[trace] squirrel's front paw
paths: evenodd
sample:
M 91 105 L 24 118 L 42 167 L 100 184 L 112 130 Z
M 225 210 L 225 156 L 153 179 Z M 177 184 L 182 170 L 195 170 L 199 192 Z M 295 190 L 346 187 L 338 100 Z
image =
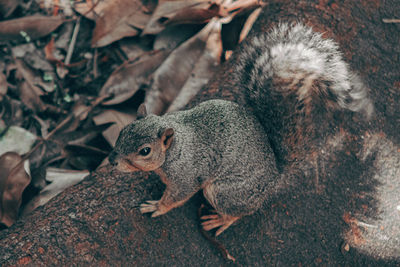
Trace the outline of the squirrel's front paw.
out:
M 167 212 L 169 210 L 165 208 L 165 206 L 159 203 L 161 201 L 157 200 L 158 201 L 153 200 L 149 200 L 140 205 L 140 212 L 143 213 L 154 213 L 150 216 L 152 217 L 156 217 L 161 215 Z

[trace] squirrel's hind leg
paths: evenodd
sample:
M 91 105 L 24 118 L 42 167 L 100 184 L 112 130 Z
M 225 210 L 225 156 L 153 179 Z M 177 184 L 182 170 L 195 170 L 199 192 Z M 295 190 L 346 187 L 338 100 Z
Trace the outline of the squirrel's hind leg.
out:
M 214 208 L 217 214 L 215 214 L 204 216 L 200 219 L 207 220 L 202 223 L 204 230 L 210 230 L 214 228 L 221 227 L 217 230 L 216 235 L 220 234 L 236 221 L 244 215 L 247 215 L 252 213 L 260 207 L 263 201 L 263 195 L 259 192 L 258 187 L 253 185 L 253 182 L 249 179 L 242 179 L 217 179 L 203 187 L 203 192 L 205 197 Z

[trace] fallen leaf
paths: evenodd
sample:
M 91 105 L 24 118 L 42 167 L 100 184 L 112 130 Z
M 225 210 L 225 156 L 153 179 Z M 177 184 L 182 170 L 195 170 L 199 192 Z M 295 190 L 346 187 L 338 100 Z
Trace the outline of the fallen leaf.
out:
M 34 15 L 0 22 L 0 41 L 11 41 L 34 40 L 47 35 L 52 32 L 60 26 L 64 21 L 63 17 L 57 16 L 48 16 Z
M 150 51 L 151 49 L 152 48 L 147 45 L 142 43 L 140 39 L 135 37 L 133 38 L 125 38 L 121 40 L 118 42 L 119 46 L 125 55 L 124 55 L 126 59 L 130 60 L 128 61 L 134 60 L 144 55 Z M 154 49 L 157 50 L 159 49 Z
M 1 72 L 0 73 L 0 103 L 3 99 L 3 95 L 4 97 L 7 93 L 8 89 L 8 85 L 6 76 Z
M 55 135 L 49 140 L 45 140 L 37 150 L 33 152 L 30 158 L 31 159 L 31 163 L 32 185 L 38 189 L 43 189 L 46 185 L 45 179 L 47 166 L 55 161 L 66 160 L 72 160 L 68 157 L 76 157 L 76 155 L 69 154 L 66 148 L 70 146 L 81 146 L 85 147 L 85 144 L 91 141 L 101 133 L 111 126 L 111 122 L 96 126 L 92 126 L 75 131 L 69 132 L 61 132 Z
M 18 153 L 14 152 L 7 152 L 0 156 L 0 222 L 9 227 L 17 220 L 20 206 L 22 199 L 22 194 L 24 190 L 29 184 L 31 179 L 27 171 L 29 165 L 28 160 L 21 164 L 22 158 Z
M 168 112 L 179 110 L 185 106 L 198 92 L 201 89 L 207 84 L 209 80 L 215 73 L 220 63 L 221 56 L 222 52 L 221 27 L 222 26 L 220 22 L 216 22 L 213 26 L 213 28 L 207 41 L 206 47 L 203 54 L 195 65 L 192 72 L 183 86 L 179 93 L 170 106 L 167 111 Z
M 17 125 L 21 123 L 23 121 L 24 117 L 23 111 L 24 105 L 22 102 L 11 98 L 6 95 L 3 99 L 0 104 L 0 114 L 3 121 L 4 119 L 4 124 L 9 126 L 13 125 Z M 1 128 L 5 128 L 5 125 L 4 127 Z
M 70 114 L 64 119 L 65 123 L 59 130 L 58 128 L 57 134 L 61 132 L 70 132 L 74 131 L 78 128 L 82 121 L 86 119 L 88 115 L 91 110 L 90 106 L 87 106 L 84 100 L 80 99 L 78 99 L 73 105 L 73 106 L 70 111 Z
M 218 4 L 214 3 L 205 8 L 191 7 L 182 8 L 184 9 L 178 11 L 175 15 L 168 20 L 164 22 L 165 25 L 188 24 L 201 24 L 209 22 L 212 18 L 219 15 L 220 7 Z
M 197 33 L 204 25 L 188 24 L 181 24 L 183 25 L 170 26 L 165 29 L 156 35 L 153 46 L 153 50 L 158 50 L 163 49 L 172 50 L 179 46 L 182 43 Z
M 154 5 L 153 1 L 145 1 L 146 5 L 140 0 L 108 0 L 96 6 L 93 11 L 97 13 L 97 17 L 91 16 L 96 22 L 96 26 L 93 32 L 92 41 L 92 47 L 101 47 L 109 44 L 124 37 L 138 35 L 145 26 L 150 18 L 151 9 Z M 82 4 L 76 4 L 75 9 L 81 13 L 87 13 L 94 5 L 87 2 Z
M 24 208 L 22 212 L 22 216 L 26 216 L 38 207 L 43 205 L 47 203 L 51 199 L 69 187 L 74 185 L 78 183 L 84 179 L 88 174 L 89 176 L 89 171 L 77 171 L 64 169 L 52 168 L 47 168 L 46 180 L 51 183 L 42 189 L 39 194 L 29 201 Z
M 37 76 L 35 72 L 28 66 L 24 63 L 24 61 L 20 59 L 16 59 L 15 61 L 18 71 L 18 72 L 23 78 L 35 95 L 40 96 L 44 94 L 43 90 L 36 85 L 41 82 L 41 78 Z
M 23 128 L 16 126 L 11 126 L 4 135 L 0 137 L 0 155 L 4 153 L 9 151 L 13 151 L 21 155 L 27 153 L 31 148 L 37 138 L 35 135 L 28 131 Z M 0 129 L 0 132 L 2 132 L 2 129 Z
M 104 15 L 106 11 L 109 7 L 113 5 L 113 1 L 107 0 L 109 1 L 106 0 L 102 1 L 97 1 L 95 2 L 91 1 L 79 2 L 75 3 L 74 7 L 75 11 L 79 13 L 83 16 L 91 20 L 95 20 Z
M 145 54 L 137 60 L 131 63 L 127 63 L 122 65 L 113 72 L 108 79 L 100 91 L 99 95 L 112 95 L 110 100 L 103 102 L 103 105 L 112 105 L 122 103 L 134 95 L 143 85 L 148 83 L 150 75 L 157 69 L 167 56 L 169 51 L 163 50 Z
M 153 81 L 150 88 L 147 92 L 144 102 L 147 108 L 148 113 L 153 114 L 160 114 L 164 113 L 172 102 L 176 97 L 190 75 L 197 61 L 203 53 L 206 46 L 206 43 L 216 23 L 220 23 L 213 19 L 197 34 L 175 49 L 155 72 L 153 75 Z
M 214 6 L 216 1 L 200 0 L 160 0 L 158 5 L 151 17 L 149 21 L 144 29 L 142 34 L 157 34 L 163 30 L 171 19 L 178 15 L 187 22 L 187 17 L 184 16 L 184 13 L 190 11 L 192 15 L 196 13 L 196 21 L 201 16 L 201 12 L 205 13 L 213 4 Z M 174 23 L 177 23 L 178 18 L 176 18 Z
M 75 26 L 75 22 L 74 21 L 70 21 L 63 24 L 62 27 L 59 28 L 57 32 L 57 36 L 55 38 L 54 46 L 65 51 L 67 51 L 70 43 L 72 34 Z
M 36 70 L 48 71 L 52 71 L 53 70 L 53 66 L 47 61 L 45 55 L 41 49 L 36 48 L 36 46 L 32 43 L 28 43 L 12 47 L 12 53 L 14 57 L 24 62 L 31 67 Z
M 5 18 L 11 15 L 16 8 L 17 8 L 21 1 L 22 0 L 1 0 L 0 3 L 0 16 L 4 18 Z
M 109 121 L 98 125 L 92 126 L 82 129 L 78 131 L 67 132 L 57 135 L 55 138 L 59 140 L 62 140 L 64 144 L 73 145 L 84 145 L 84 144 L 89 142 L 95 138 L 98 135 L 102 133 L 112 126 L 115 122 L 111 121 Z
M 93 118 L 94 122 L 98 125 L 104 124 L 106 123 L 115 122 L 115 124 L 110 127 L 106 130 L 102 132 L 102 133 L 104 137 L 113 148 L 120 132 L 123 128 L 125 126 L 132 122 L 135 118 L 135 116 L 131 114 L 121 112 L 114 110 L 106 110 L 101 113 Z
M 35 90 L 33 90 L 29 83 L 26 81 L 22 81 L 24 82 L 19 83 L 19 92 L 21 101 L 29 108 L 36 112 L 42 112 L 46 109 L 45 105 L 38 95 Z

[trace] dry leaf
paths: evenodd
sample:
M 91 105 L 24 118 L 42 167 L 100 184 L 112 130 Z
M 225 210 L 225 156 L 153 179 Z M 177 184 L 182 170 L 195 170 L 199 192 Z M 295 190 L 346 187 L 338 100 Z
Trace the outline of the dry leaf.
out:
M 78 131 L 68 132 L 67 132 L 57 135 L 56 139 L 58 139 L 59 143 L 71 145 L 85 145 L 83 144 L 88 143 L 92 140 L 97 136 L 105 131 L 111 127 L 116 122 L 112 121 L 105 122 L 107 123 L 86 127 Z
M 76 184 L 83 180 L 89 173 L 88 171 L 78 171 L 62 169 L 52 168 L 47 168 L 46 181 L 52 182 L 41 190 L 40 193 L 27 203 L 22 213 L 23 217 L 30 213 L 38 207 L 43 205 L 67 188 Z
M 57 48 L 67 51 L 70 43 L 73 32 L 75 26 L 75 22 L 74 21 L 70 21 L 63 24 L 63 25 L 57 32 L 57 36 L 54 38 L 56 39 L 54 44 L 55 48 Z M 64 57 L 65 57 L 65 55 L 61 55 Z
M 110 0 L 102 2 L 93 9 L 98 16 L 90 16 L 96 20 L 96 26 L 93 32 L 92 41 L 92 47 L 101 47 L 109 44 L 124 37 L 138 35 L 145 26 L 150 18 L 151 9 L 154 5 L 151 0 L 146 6 L 139 0 Z M 74 8 L 81 13 L 87 13 L 92 7 L 93 1 L 91 5 L 90 3 L 77 4 Z
M 46 58 L 45 55 L 42 50 L 37 48 L 33 43 L 28 43 L 12 47 L 12 53 L 14 57 L 20 59 L 24 62 L 31 67 L 36 70 L 48 71 L 52 71 L 53 67 Z
M 164 113 L 175 98 L 191 73 L 196 63 L 204 51 L 209 36 L 217 22 L 216 20 L 213 20 L 197 34 L 174 50 L 162 64 L 154 73 L 152 85 L 146 94 L 145 103 L 149 113 L 154 114 L 160 114 Z
M 151 47 L 145 44 L 143 44 L 139 38 L 124 38 L 118 42 L 119 46 L 123 52 L 125 57 L 126 58 L 131 61 L 132 59 L 132 61 L 144 55 L 150 51 Z
M 82 121 L 86 119 L 88 115 L 91 110 L 84 102 L 84 100 L 78 99 L 74 104 L 68 117 L 63 120 L 68 120 L 68 124 L 67 122 L 65 126 L 60 129 L 59 130 L 57 134 L 61 132 L 70 132 L 74 131 L 78 128 Z
M 35 15 L 33 16 L 28 16 L 16 19 L 4 21 L 0 22 L 0 41 L 19 41 L 24 40 L 29 41 L 26 39 L 32 40 L 37 39 L 46 35 L 52 32 L 60 26 L 64 21 L 64 19 L 58 16 L 53 16 L 51 17 L 47 16 Z
M 43 102 L 38 95 L 35 90 L 33 90 L 29 83 L 26 81 L 22 81 L 24 82 L 19 83 L 19 88 L 20 98 L 23 103 L 29 108 L 35 111 L 36 112 L 43 112 L 46 108 L 45 104 Z
M 104 137 L 108 142 L 110 145 L 114 147 L 120 132 L 123 128 L 125 126 L 132 122 L 135 118 L 135 116 L 130 114 L 121 112 L 114 110 L 105 110 L 100 114 L 94 117 L 93 119 L 97 126 L 106 123 L 115 122 L 115 124 L 110 127 L 102 133 Z
M 15 61 L 18 71 L 18 73 L 22 76 L 29 87 L 37 96 L 40 96 L 44 94 L 43 90 L 37 86 L 41 81 L 41 77 L 38 77 L 33 70 L 26 65 L 21 59 L 16 59 Z
M 0 222 L 9 227 L 17 220 L 18 216 L 19 208 L 21 204 L 22 198 L 22 194 L 24 190 L 29 184 L 31 179 L 25 168 L 28 169 L 28 162 L 21 163 L 22 157 L 18 153 L 14 152 L 8 152 L 0 156 Z
M 154 40 L 153 49 L 156 50 L 164 49 L 171 50 L 175 49 L 175 48 L 198 32 L 204 25 L 197 25 L 191 24 L 189 25 L 180 25 L 172 26 L 168 27 L 157 35 Z
M 139 59 L 131 63 L 123 64 L 112 73 L 98 95 L 113 95 L 110 100 L 103 102 L 104 105 L 111 105 L 121 103 L 133 96 L 140 88 L 143 84 L 147 84 L 150 76 L 160 65 L 169 53 L 165 50 L 161 50 L 145 54 Z
M 5 75 L 1 72 L 0 73 L 0 103 L 3 99 L 3 95 L 4 97 L 7 93 L 8 87 L 7 79 Z
M 112 5 L 112 1 L 108 0 L 110 1 L 98 1 L 92 2 L 94 1 L 79 2 L 75 3 L 74 8 L 75 11 L 79 13 L 83 16 L 91 20 L 95 20 L 104 15 L 106 9 L 111 5 Z
M 184 107 L 198 92 L 201 89 L 208 83 L 209 79 L 213 76 L 219 65 L 223 48 L 222 49 L 221 30 L 222 23 L 216 22 L 213 27 L 212 31 L 207 42 L 205 51 L 196 64 L 193 70 L 188 79 L 183 86 L 181 90 L 168 109 L 167 112 L 175 111 L 180 109 Z
M 160 0 L 158 5 L 151 17 L 148 23 L 143 31 L 143 34 L 156 34 L 160 32 L 165 28 L 169 21 L 171 19 L 179 15 L 187 23 L 188 18 L 184 16 L 183 10 L 188 11 L 189 9 L 192 15 L 196 13 L 196 21 L 201 16 L 200 12 L 206 13 L 209 8 L 214 5 L 216 1 L 200 0 Z M 175 23 L 179 23 L 176 21 L 179 19 L 178 16 L 175 20 Z M 208 14 L 202 14 L 205 15 L 210 15 Z
M 1 0 L 0 3 L 0 16 L 4 18 L 5 18 L 12 14 L 15 9 L 17 8 L 21 1 L 22 0 Z
M 4 135 L 0 137 L 0 155 L 8 151 L 13 151 L 18 153 L 22 155 L 23 154 L 28 153 L 37 138 L 35 135 L 23 128 L 16 126 L 11 126 Z M 3 129 L 0 129 L 1 133 Z
M 210 5 L 206 8 L 200 8 L 196 6 L 192 7 L 187 7 L 180 10 L 172 17 L 168 20 L 163 22 L 165 25 L 188 24 L 203 24 L 208 22 L 214 17 L 219 15 L 220 7 L 218 4 L 215 3 Z

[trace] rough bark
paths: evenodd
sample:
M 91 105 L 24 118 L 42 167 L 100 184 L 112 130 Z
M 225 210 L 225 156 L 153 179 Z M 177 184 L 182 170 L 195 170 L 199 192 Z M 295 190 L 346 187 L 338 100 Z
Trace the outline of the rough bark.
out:
M 160 198 L 164 186 L 154 174 L 146 178 L 145 174 L 125 175 L 104 169 L 87 178 L 80 184 L 68 189 L 27 218 L 20 221 L 9 229 L 0 232 L 0 265 L 5 266 L 26 264 L 37 265 L 105 265 L 168 265 L 218 266 L 228 264 L 216 249 L 199 233 L 198 226 L 197 209 L 204 200 L 199 193 L 183 206 L 157 218 L 141 215 L 136 206 L 144 200 Z M 270 265 L 319 265 L 344 266 L 395 265 L 400 263 L 396 258 L 379 257 L 383 253 L 370 253 L 362 248 L 369 240 L 347 246 L 342 246 L 350 241 L 345 235 L 351 229 L 353 238 L 359 234 L 355 221 L 358 214 L 371 218 L 376 216 L 382 202 L 376 194 L 381 188 L 382 182 L 374 178 L 378 155 L 365 153 L 366 160 L 360 162 L 359 155 L 366 140 L 347 140 L 350 148 L 341 150 L 326 159 L 323 171 L 326 179 L 321 180 L 322 192 L 317 192 L 306 173 L 299 176 L 305 179 L 303 183 L 271 200 L 258 213 L 243 218 L 218 238 L 236 259 L 239 265 L 261 266 Z M 400 3 L 396 1 L 295 1 L 269 0 L 252 34 L 267 30 L 271 22 L 295 17 L 308 23 L 338 41 L 351 67 L 359 73 L 370 87 L 377 112 L 376 118 L 367 127 L 370 132 L 379 134 L 392 149 L 400 144 L 400 33 L 400 24 L 386 24 L 381 21 L 385 18 L 397 18 L 400 13 Z M 207 88 L 201 92 L 192 104 L 211 98 L 226 98 L 245 104 L 243 92 L 232 83 L 229 77 L 234 60 L 224 65 Z M 357 127 L 352 128 L 352 138 L 366 130 Z M 398 177 L 393 183 L 393 187 L 399 188 L 400 182 Z M 382 148 L 377 142 L 371 142 L 377 151 Z M 392 232 L 393 236 L 400 236 L 399 232 Z M 387 168 L 394 168 L 389 164 Z

